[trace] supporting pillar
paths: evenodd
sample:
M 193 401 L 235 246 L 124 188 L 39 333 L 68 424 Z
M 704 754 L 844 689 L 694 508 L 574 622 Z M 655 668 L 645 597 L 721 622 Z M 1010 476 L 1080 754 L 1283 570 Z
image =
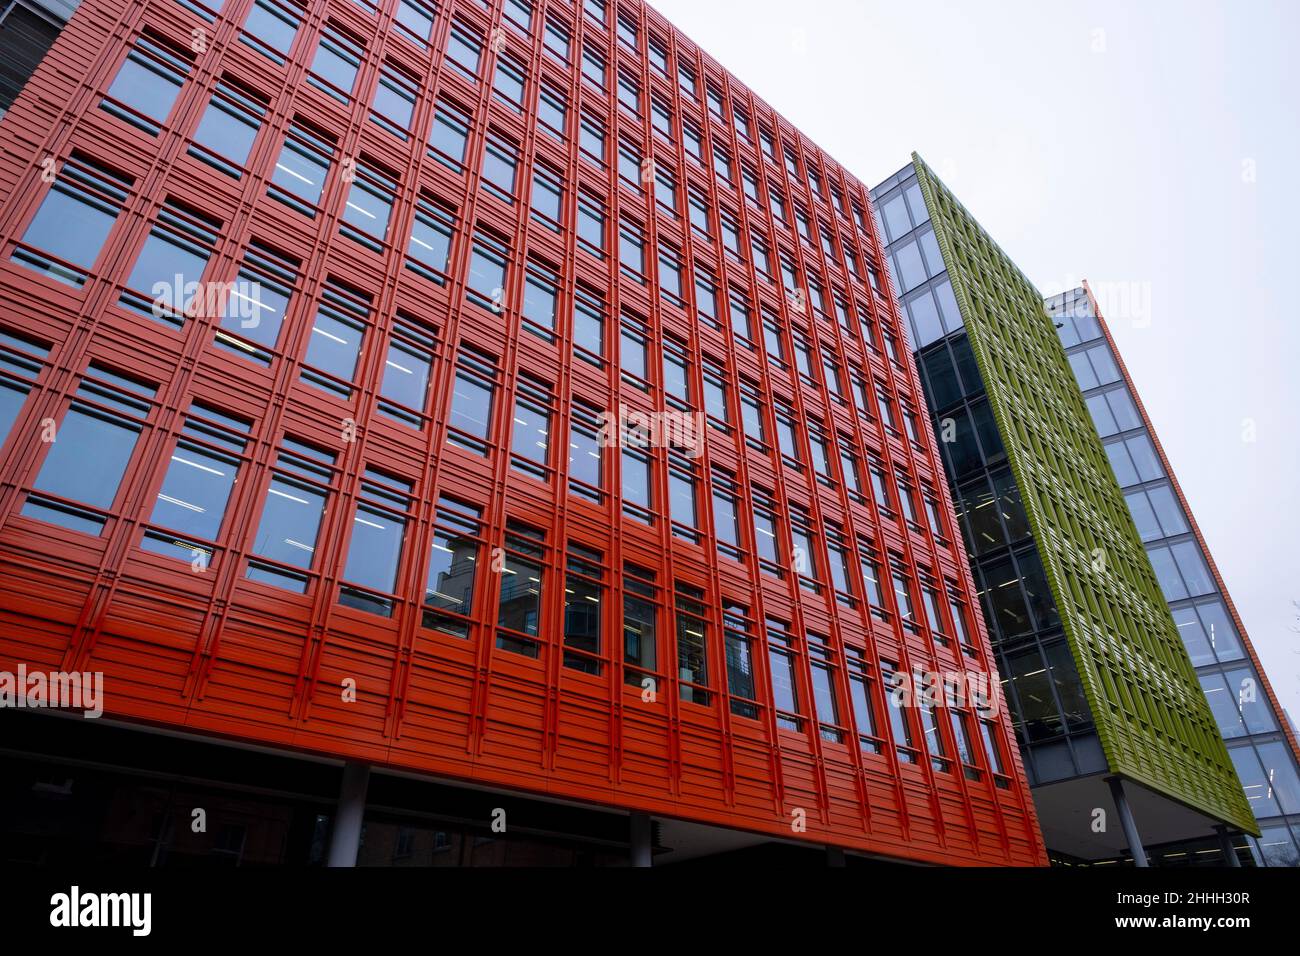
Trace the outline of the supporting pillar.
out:
M 1214 828 L 1218 836 L 1220 847 L 1225 859 L 1224 865 L 1230 867 L 1241 867 L 1240 859 L 1232 841 L 1231 833 L 1225 825 L 1219 825 Z
M 827 847 L 827 867 L 846 867 L 846 856 L 843 848 L 833 847 Z
M 633 867 L 652 867 L 652 848 L 653 830 L 651 818 L 647 813 L 633 812 L 630 816 L 630 853 L 629 864 Z
M 1136 867 L 1147 868 L 1149 863 L 1145 850 L 1142 844 L 1135 820 L 1125 794 L 1122 779 L 1118 777 L 1111 777 L 1107 780 L 1120 819 L 1121 825 Z
M 327 863 L 328 867 L 355 867 L 361 843 L 366 799 L 370 769 L 369 764 L 349 762 L 344 765 L 338 802 L 332 828 Z

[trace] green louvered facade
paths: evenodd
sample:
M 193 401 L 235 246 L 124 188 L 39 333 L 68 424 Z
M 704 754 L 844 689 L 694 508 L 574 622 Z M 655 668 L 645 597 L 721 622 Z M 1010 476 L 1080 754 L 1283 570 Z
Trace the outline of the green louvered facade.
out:
M 912 154 L 916 171 L 970 343 L 1077 667 L 1109 769 L 1255 835 L 1259 832 L 1225 747 L 1054 328 L 1043 307 L 1043 297 L 918 155 Z

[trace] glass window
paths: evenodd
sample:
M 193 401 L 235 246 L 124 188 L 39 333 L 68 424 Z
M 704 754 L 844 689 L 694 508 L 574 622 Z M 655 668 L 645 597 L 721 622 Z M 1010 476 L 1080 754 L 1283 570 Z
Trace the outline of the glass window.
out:
M 494 359 L 462 349 L 455 376 L 448 426 L 450 430 L 447 440 L 482 454 L 487 454 L 487 440 L 490 433 L 497 368 Z
M 652 506 L 651 487 L 652 489 L 651 463 L 649 458 L 639 452 L 624 447 L 621 459 L 621 493 L 625 507 L 629 514 L 642 520 L 647 520 Z
M 22 245 L 13 254 L 14 260 L 59 280 L 78 287 L 84 284 L 128 195 L 132 180 L 75 156 L 64 164 L 22 237 Z
M 107 98 L 101 101 L 100 107 L 152 135 L 157 135 L 170 114 L 183 84 L 190 71 L 190 62 L 180 53 L 150 37 L 140 36 L 132 47 L 107 92 Z
M 603 258 L 605 246 L 605 222 L 606 218 L 603 204 L 593 196 L 584 191 L 580 195 L 577 207 L 577 236 L 580 248 L 598 258 Z
M 6 442 L 31 390 L 43 370 L 43 360 L 50 352 L 46 346 L 0 330 L 0 448 Z
M 241 177 L 253 144 L 267 111 L 267 102 L 252 92 L 245 92 L 224 78 L 219 81 L 195 132 L 189 153 L 237 179 Z
M 554 332 L 557 312 L 557 276 L 550 270 L 540 265 L 530 264 L 526 278 L 522 311 L 522 316 L 531 331 L 539 331 L 549 338 L 549 333 Z
M 295 38 L 302 12 L 296 5 L 287 5 L 271 0 L 255 0 L 246 19 L 241 40 L 276 63 L 284 63 Z
M 498 99 L 505 103 L 508 107 L 516 112 L 522 112 L 525 92 L 525 72 L 524 67 L 503 55 L 498 57 L 493 82 L 493 89 Z
M 482 183 L 484 188 L 507 203 L 512 203 L 516 184 L 516 172 L 518 164 L 518 155 L 513 145 L 497 140 L 489 139 L 485 145 L 482 167 Z
M 793 638 L 786 632 L 787 626 L 769 619 L 768 628 L 769 660 L 772 683 L 772 696 L 778 727 L 796 731 L 800 729 L 798 684 L 796 673 L 796 659 L 793 649 Z
M 468 623 L 447 614 L 467 618 L 472 615 L 475 581 L 481 547 L 481 509 L 444 496 L 438 499 L 436 525 L 432 541 L 424 602 L 425 606 L 424 626 L 462 637 L 468 636 Z
M 386 64 L 380 74 L 372 104 L 371 120 L 403 140 L 407 139 L 414 108 L 420 90 L 419 81 Z
M 568 28 L 557 21 L 547 19 L 544 37 L 545 48 L 563 62 L 567 63 L 569 59 L 570 35 Z
M 142 541 L 142 548 L 191 562 L 198 558 L 206 565 L 212 550 L 195 542 L 215 542 L 219 536 L 230 494 L 236 480 L 251 425 L 195 403 L 175 444 L 149 520 L 150 524 L 183 536 L 188 540 L 178 540 L 175 535 L 148 529 Z
M 417 200 L 407 252 L 407 268 L 440 285 L 445 282 L 455 221 L 454 214 L 440 206 L 429 196 L 421 195 Z
M 985 586 L 985 597 L 993 611 L 988 622 L 1004 636 L 1022 633 L 1031 628 L 1028 610 L 1020 586 L 1020 581 L 1015 567 L 1011 559 L 1001 559 L 986 565 L 983 570 Z
M 315 385 L 350 396 L 352 390 L 341 383 L 350 383 L 354 379 L 369 316 L 370 296 L 349 289 L 334 281 L 327 281 L 319 303 L 304 360 L 312 371 L 304 370 L 303 377 Z M 322 372 L 323 376 L 311 372 Z
M 537 111 L 538 117 L 543 131 L 562 141 L 565 139 L 567 125 L 567 103 L 563 93 L 543 84 L 539 96 Z
M 314 216 L 322 193 L 324 181 L 329 171 L 334 150 L 330 143 L 312 133 L 307 127 L 295 121 L 287 133 L 271 179 L 270 195 L 288 204 L 309 216 Z
M 899 280 L 903 292 L 909 291 L 919 285 L 926 280 L 927 275 L 918 246 L 915 241 L 909 241 L 895 250 L 894 257 L 896 268 L 895 274 Z
M 915 745 L 912 728 L 912 723 L 907 714 L 908 708 L 905 704 L 905 696 L 901 691 L 907 680 L 906 676 L 896 672 L 893 663 L 882 661 L 880 666 L 883 683 L 886 689 L 886 706 L 889 716 L 891 731 L 897 755 L 900 762 L 915 762 Z
M 674 249 L 661 248 L 659 256 L 659 268 L 658 277 L 661 294 L 680 303 L 682 290 L 681 279 L 681 264 Z
M 905 304 L 910 319 L 913 336 L 913 347 L 919 349 L 940 338 L 945 334 L 938 310 L 930 290 L 925 290 Z
M 1285 742 L 1281 740 L 1258 744 L 1257 749 L 1267 777 L 1271 784 L 1274 797 L 1282 810 L 1286 813 L 1292 814 L 1300 812 L 1300 779 L 1298 779 L 1294 759 Z
M 739 531 L 737 516 L 737 501 L 734 494 L 734 484 L 730 479 L 715 480 L 713 495 L 713 512 L 715 531 L 721 550 L 733 557 L 738 557 Z
M 482 50 L 482 43 L 479 37 L 463 24 L 454 23 L 449 33 L 446 51 L 446 59 L 466 77 L 472 82 L 477 82 Z
M 382 244 L 387 238 L 387 232 L 396 195 L 397 184 L 394 178 L 377 169 L 364 160 L 353 167 L 353 177 L 343 211 L 341 233 L 376 251 L 382 251 Z
M 603 167 L 605 163 L 605 129 L 599 120 L 584 114 L 580 126 L 579 146 L 583 154 L 598 165 Z
M 1285 744 L 1274 742 L 1255 747 L 1247 743 L 1228 749 L 1254 815 L 1259 819 L 1300 811 L 1300 783 L 1297 779 L 1294 763 Z
M 515 467 L 545 480 L 549 460 L 551 415 L 554 397 L 549 386 L 523 375 L 517 387 L 512 423 L 512 438 L 511 442 L 512 462 Z
M 669 480 L 669 511 L 673 522 L 687 529 L 695 529 L 698 525 L 696 506 L 695 479 L 690 474 L 670 469 Z
M 850 697 L 861 748 L 868 753 L 880 753 L 880 748 L 876 717 L 876 709 L 872 699 L 872 687 L 867 672 L 867 666 L 860 651 L 855 648 L 847 648 L 850 669 L 849 678 Z
M 755 507 L 754 516 L 755 545 L 759 557 L 771 567 L 779 566 L 781 562 L 781 553 L 775 518 L 768 510 Z
M 500 312 L 505 287 L 507 250 L 502 243 L 483 233 L 477 233 L 471 250 L 467 288 L 467 299 L 495 312 Z
M 544 580 L 544 570 L 539 561 L 543 554 L 542 533 L 513 521 L 508 520 L 498 605 L 498 626 L 531 637 L 539 636 Z M 538 652 L 535 642 L 503 641 L 499 635 L 497 646 L 536 657 Z
M 1121 487 L 1126 487 L 1139 483 L 1139 477 L 1124 442 L 1122 440 L 1106 444 L 1104 448 L 1113 471 Z
M 1189 594 L 1193 596 L 1212 593 L 1217 589 L 1209 573 L 1198 544 L 1192 539 L 1171 545 L 1171 550 Z
M 168 199 L 158 212 L 155 224 L 140 251 L 119 301 L 129 308 L 175 327 L 180 327 L 192 307 L 204 317 L 217 312 L 217 303 L 207 303 L 200 282 L 220 233 L 221 223 Z
M 996 726 L 989 721 L 979 720 L 981 738 L 984 746 L 984 750 L 991 771 L 995 774 L 1002 775 L 1006 772 L 1002 757 L 1002 753 L 998 740 L 998 734 Z
M 398 312 L 392 324 L 380 389 L 380 411 L 417 428 L 423 428 L 433 361 L 436 345 L 436 331 L 417 320 Z
M 399 29 L 419 46 L 424 47 L 431 36 L 433 24 L 436 14 L 436 6 L 431 3 L 427 4 L 419 0 L 398 0 L 395 22 Z
M 268 350 L 277 345 L 300 263 L 253 239 L 249 244 L 237 281 L 226 298 L 221 317 L 221 331 L 216 334 L 216 344 L 222 349 L 264 365 L 270 365 L 271 354 Z
M 758 719 L 758 709 L 755 702 L 757 695 L 753 662 L 751 625 L 746 608 L 737 604 L 726 603 L 723 609 L 724 633 L 728 690 L 731 697 L 731 713 L 751 719 Z
M 247 576 L 251 579 L 302 593 L 306 591 L 308 578 L 299 571 L 314 568 L 319 531 L 334 473 L 335 456 L 287 437 L 283 441 L 270 482 L 252 549 L 252 554 L 267 561 L 250 560 Z
M 918 709 L 921 717 L 925 748 L 931 757 L 931 765 L 937 772 L 948 772 L 951 763 L 947 758 L 947 748 L 938 721 L 934 706 L 923 703 Z
M 308 82 L 344 103 L 348 103 L 354 87 L 360 64 L 365 54 L 364 45 L 332 24 L 327 24 L 323 30 L 316 53 L 311 64 Z
M 597 364 L 604 353 L 605 305 L 599 294 L 579 283 L 575 291 L 573 318 L 573 342 L 579 356 Z
M 441 162 L 457 172 L 462 171 L 465 157 L 468 134 L 468 119 L 461 111 L 441 104 L 435 113 L 429 140 L 430 154 Z
M 1097 387 L 1099 383 L 1086 352 L 1071 353 L 1067 357 L 1080 389 L 1085 391 Z
M 826 639 L 810 634 L 809 641 L 812 693 L 815 715 L 821 725 L 820 729 L 823 739 L 839 742 L 842 738 L 838 729 L 840 722 L 840 713 L 834 685 L 835 681 L 835 670 L 829 659 L 830 651 L 822 642 Z
M 570 423 L 568 471 L 570 483 L 569 492 L 599 501 L 603 499 L 599 491 L 602 486 L 602 458 L 600 430 L 601 413 L 586 410 L 583 406 L 575 406 Z
M 591 45 L 584 45 L 582 53 L 582 73 L 583 77 L 600 89 L 605 90 L 605 76 L 606 64 L 603 55 Z
M 562 213 L 562 185 L 560 179 L 548 170 L 540 165 L 534 168 L 533 186 L 531 198 L 531 207 L 534 218 L 553 231 L 560 232 L 560 220 Z
M 57 427 L 56 440 L 49 443 L 47 452 L 22 511 L 23 515 L 78 531 L 98 535 L 106 522 L 101 516 L 76 505 L 84 505 L 102 512 L 111 510 L 150 408 L 155 389 L 129 380 L 92 363 L 78 387 L 71 406 Z
M 392 614 L 393 600 L 389 596 L 394 592 L 407 526 L 407 513 L 412 504 L 412 482 L 366 467 L 355 509 L 343 577 L 347 583 L 341 587 L 340 604 L 385 616 Z
M 1155 540 L 1163 536 L 1161 529 L 1145 493 L 1141 491 L 1127 493 L 1125 497 L 1138 532 L 1143 541 Z
M 1221 601 L 1216 600 L 1189 607 L 1172 609 L 1173 617 L 1194 665 L 1198 666 L 1219 661 L 1240 660 L 1244 655 L 1236 631 Z
M 707 689 L 709 684 L 707 653 L 709 624 L 703 602 L 704 594 L 698 589 L 678 582 L 676 586 L 676 616 L 677 666 L 680 697 L 684 701 L 706 706 L 711 704 L 711 696 Z
M 601 582 L 604 578 L 603 553 L 570 542 L 567 558 L 564 605 L 564 667 L 593 675 L 602 673 L 602 662 L 597 658 L 602 652 L 601 620 L 603 608 L 604 588 Z
M 627 682 L 643 686 L 648 679 L 652 688 L 656 682 L 644 672 L 654 673 L 657 666 L 657 607 L 655 601 L 654 573 L 631 565 L 624 565 L 623 650 Z
M 1154 514 L 1165 536 L 1173 536 L 1187 532 L 1188 528 L 1181 505 L 1177 501 L 1170 486 L 1162 484 L 1148 489 L 1146 494 Z

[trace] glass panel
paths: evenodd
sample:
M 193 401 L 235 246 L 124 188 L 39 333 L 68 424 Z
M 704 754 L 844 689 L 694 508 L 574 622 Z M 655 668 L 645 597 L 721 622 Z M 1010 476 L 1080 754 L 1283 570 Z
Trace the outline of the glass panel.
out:
M 424 603 L 431 607 L 468 616 L 472 613 L 472 606 L 478 551 L 478 543 L 470 538 L 437 533 L 433 537 Z
M 939 313 L 932 295 L 928 290 L 907 303 L 907 310 L 912 320 L 912 326 L 914 335 L 913 348 L 918 349 L 943 336 L 944 332 Z
M 238 460 L 180 441 L 173 452 L 150 518 L 149 522 L 207 541 L 215 541 L 218 537 L 228 500 L 238 469 Z M 185 559 L 189 558 L 189 549 L 185 549 Z
M 405 521 L 379 510 L 359 504 L 355 512 L 347 559 L 343 575 L 345 580 L 384 593 L 392 593 L 395 588 L 396 576 L 405 534 Z
M 1184 533 L 1189 530 L 1181 507 L 1178 503 L 1169 485 L 1158 485 L 1147 490 L 1147 495 L 1155 517 L 1156 517 L 1165 536 L 1173 536 Z
M 324 307 L 318 310 L 304 361 L 315 368 L 347 381 L 352 381 L 363 338 L 364 326 Z
M 507 552 L 503 561 L 498 612 L 498 625 L 533 636 L 539 634 L 543 569 L 538 565 Z
M 457 374 L 455 381 L 449 425 L 481 439 L 486 439 L 489 431 L 493 393 L 492 387 L 475 378 L 461 374 Z
M 1018 728 L 1031 741 L 1047 739 L 1058 735 L 1062 728 L 1062 722 L 1051 688 L 1051 680 L 1036 647 L 1009 656 L 1007 662 L 1011 672 L 1011 684 L 1019 699 Z
M 44 251 L 88 271 L 94 264 L 120 210 L 103 202 L 67 192 L 57 182 L 49 191 L 22 238 L 23 243 Z M 61 270 L 54 277 L 66 279 Z
M 1216 590 L 1214 582 L 1210 576 L 1199 546 L 1195 541 L 1190 540 L 1177 543 L 1170 547 L 1190 596 L 1212 593 Z
M 306 569 L 312 567 L 319 528 L 327 496 L 315 489 L 276 475 L 271 481 L 253 548 L 255 554 L 297 567 Z
M 423 411 L 426 404 L 431 366 L 431 360 L 428 354 L 405 345 L 398 341 L 392 341 L 386 358 L 381 387 L 381 394 L 384 398 L 418 411 Z
M 139 436 L 138 428 L 74 407 L 67 414 L 57 428 L 57 440 L 50 444 L 49 451 L 33 485 L 34 489 L 106 510 L 111 507 Z

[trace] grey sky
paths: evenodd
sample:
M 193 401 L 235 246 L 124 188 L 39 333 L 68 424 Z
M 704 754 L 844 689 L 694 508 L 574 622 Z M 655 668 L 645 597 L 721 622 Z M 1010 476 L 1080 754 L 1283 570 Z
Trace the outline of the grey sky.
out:
M 916 148 L 1046 295 L 1089 279 L 1205 537 L 1283 704 L 1300 722 L 1300 627 L 1300 467 L 1295 418 L 1300 411 L 1300 361 L 1295 224 L 1300 221 L 1300 55 L 1300 4 L 1286 0 L 1146 0 L 963 0 L 657 0 L 653 5 L 870 187 L 903 166 Z

